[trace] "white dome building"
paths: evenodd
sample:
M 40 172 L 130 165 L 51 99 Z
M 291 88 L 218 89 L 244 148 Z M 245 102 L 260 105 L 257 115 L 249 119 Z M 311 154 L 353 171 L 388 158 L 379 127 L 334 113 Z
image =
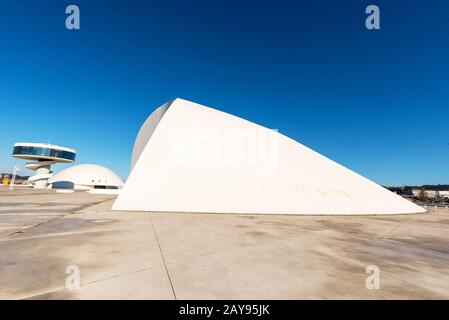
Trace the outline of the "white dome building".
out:
M 123 180 L 119 176 L 109 169 L 100 165 L 90 164 L 79 164 L 81 165 L 72 166 L 57 173 L 47 181 L 53 189 L 93 190 L 96 189 L 103 190 L 116 190 L 121 189 L 124 184 Z

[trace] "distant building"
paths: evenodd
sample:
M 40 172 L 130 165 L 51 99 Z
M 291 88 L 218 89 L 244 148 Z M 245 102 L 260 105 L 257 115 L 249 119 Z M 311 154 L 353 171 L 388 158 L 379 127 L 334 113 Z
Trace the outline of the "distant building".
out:
M 424 189 L 424 190 L 427 196 L 430 198 L 445 197 L 449 198 L 449 191 L 447 190 L 428 190 Z M 412 189 L 412 192 L 413 196 L 418 197 L 419 197 L 421 190 L 423 190 L 423 189 Z
M 394 186 L 386 186 L 387 189 L 398 194 L 398 195 L 414 197 L 419 197 L 423 189 L 429 198 L 449 198 L 449 185 L 424 185 L 422 186 L 402 186 L 398 187 Z
M 57 173 L 47 180 L 52 189 L 62 189 L 85 190 L 100 189 L 117 190 L 121 189 L 124 184 L 123 180 L 112 171 L 105 167 L 93 164 L 82 164 L 80 165 L 72 166 Z
M 389 190 L 396 193 L 396 194 L 404 196 L 413 196 L 412 189 L 411 187 L 385 187 Z

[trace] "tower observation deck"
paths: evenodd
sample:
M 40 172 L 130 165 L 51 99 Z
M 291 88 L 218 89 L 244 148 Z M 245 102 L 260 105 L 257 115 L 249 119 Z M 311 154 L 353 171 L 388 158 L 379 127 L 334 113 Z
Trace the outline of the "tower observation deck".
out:
M 48 187 L 48 179 L 54 174 L 50 169 L 52 164 L 61 163 L 74 163 L 76 156 L 76 150 L 69 148 L 55 145 L 39 143 L 15 143 L 12 156 L 20 159 L 31 160 L 30 162 L 26 163 L 25 167 L 31 170 L 37 171 L 35 175 L 30 177 L 28 181 L 33 184 L 35 189 L 43 189 Z

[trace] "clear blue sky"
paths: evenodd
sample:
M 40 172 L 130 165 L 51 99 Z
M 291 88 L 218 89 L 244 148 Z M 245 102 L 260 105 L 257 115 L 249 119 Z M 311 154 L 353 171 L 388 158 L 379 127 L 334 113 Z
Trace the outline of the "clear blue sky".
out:
M 449 1 L 348 1 L 269 1 L 259 0 L 221 1 L 135 1 L 94 1 L 16 0 L 1 3 L 0 12 L 0 107 L 2 118 L 0 141 L 0 171 L 11 171 L 14 164 L 25 162 L 11 157 L 13 143 L 19 141 L 50 142 L 78 149 L 77 163 L 101 163 L 127 178 L 132 146 L 138 129 L 154 108 L 175 97 L 189 99 L 242 117 L 281 132 L 379 183 L 392 185 L 405 184 L 449 183 Z M 81 31 L 70 31 L 65 28 L 65 6 L 76 3 L 81 9 Z M 364 27 L 365 7 L 376 3 L 381 9 L 381 30 L 369 31 Z

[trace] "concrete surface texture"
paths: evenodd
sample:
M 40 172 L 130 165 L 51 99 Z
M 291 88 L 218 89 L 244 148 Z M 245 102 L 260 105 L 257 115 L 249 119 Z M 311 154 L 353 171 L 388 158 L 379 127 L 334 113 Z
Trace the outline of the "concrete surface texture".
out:
M 310 216 L 161 213 L 110 211 L 115 196 L 81 193 L 57 193 L 53 191 L 15 190 L 0 188 L 0 299 L 355 299 L 449 299 L 449 209 L 431 209 L 426 214 L 387 216 Z M 376 265 L 380 271 L 380 289 L 366 289 L 366 266 Z M 70 290 L 66 288 L 70 266 L 76 266 L 80 273 L 80 288 Z

